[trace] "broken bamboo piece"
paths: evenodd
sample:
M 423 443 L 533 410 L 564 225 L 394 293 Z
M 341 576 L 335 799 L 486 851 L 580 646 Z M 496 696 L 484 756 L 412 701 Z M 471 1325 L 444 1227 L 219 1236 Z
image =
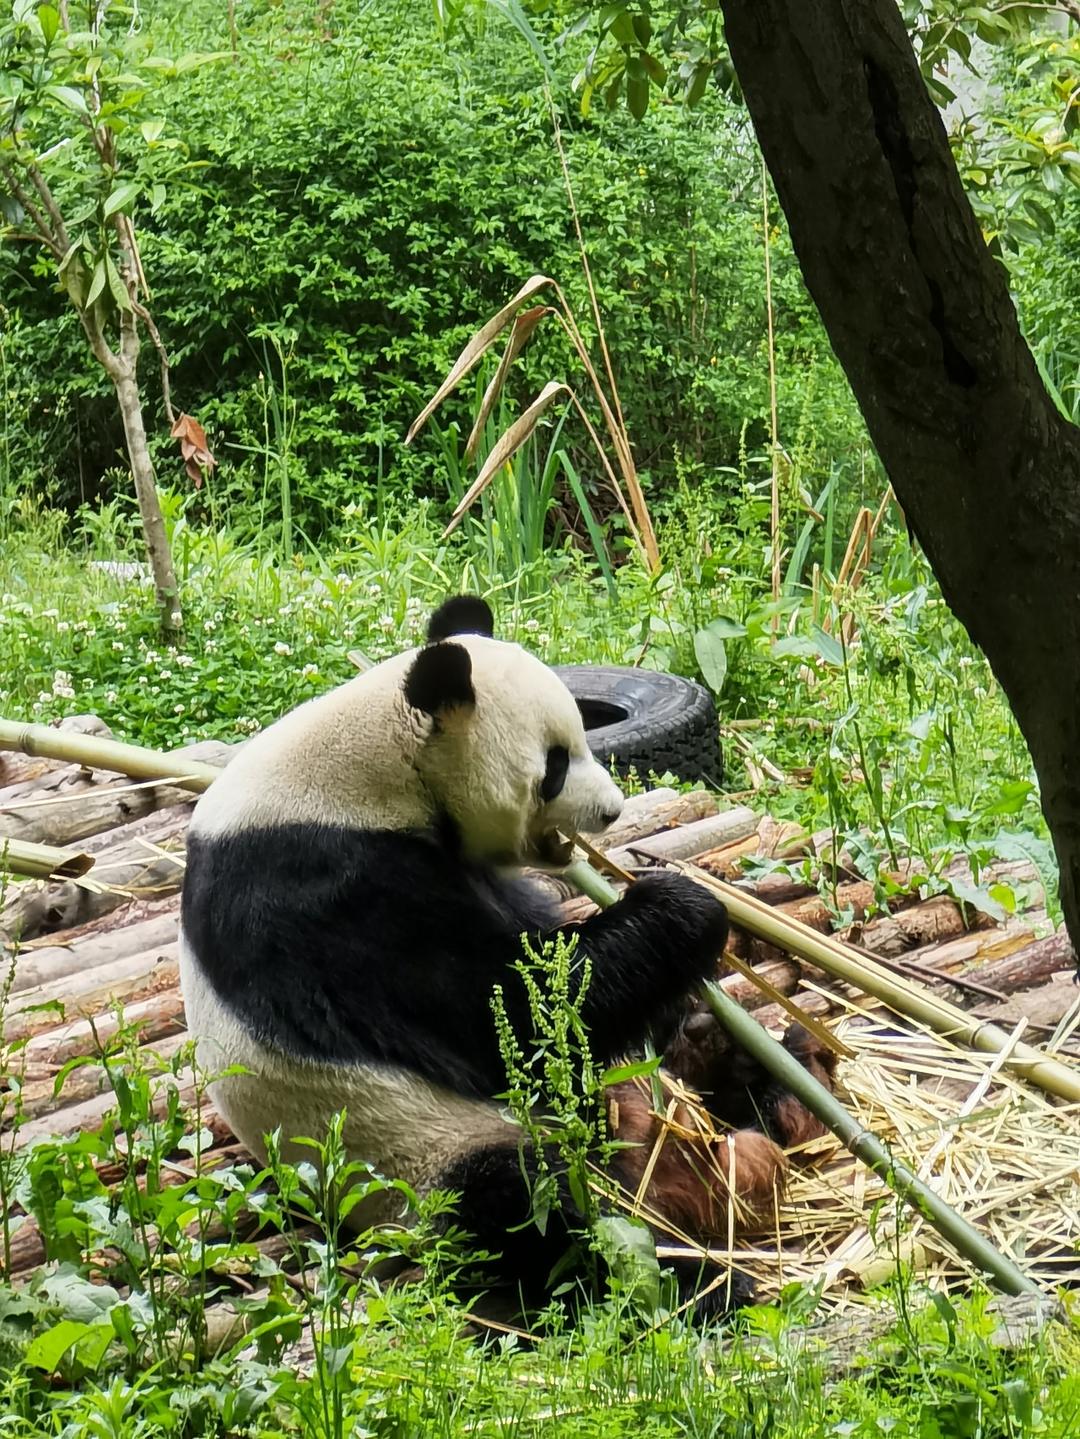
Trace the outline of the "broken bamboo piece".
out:
M 219 767 L 179 755 L 173 755 L 92 735 L 57 730 L 45 725 L 0 720 L 0 750 L 10 750 L 37 757 L 65 760 L 91 767 L 112 769 L 140 780 L 167 780 L 183 789 L 201 791 L 207 788 L 220 772 Z
M 70 879 L 77 878 L 87 873 L 95 863 L 93 856 L 77 850 L 13 839 L 0 836 L 0 872 L 5 872 L 21 878 L 42 879 L 57 877 Z
M 721 1024 L 757 1061 L 779 1080 L 864 1163 L 896 1193 L 899 1199 L 927 1219 L 961 1256 L 990 1277 L 997 1287 L 1008 1294 L 1041 1293 L 1041 1288 L 904 1164 L 891 1156 L 883 1143 L 849 1114 L 842 1104 L 718 985 L 705 982 L 701 994 Z M 584 860 L 570 865 L 566 877 L 601 907 L 607 907 L 619 899 L 616 890 Z

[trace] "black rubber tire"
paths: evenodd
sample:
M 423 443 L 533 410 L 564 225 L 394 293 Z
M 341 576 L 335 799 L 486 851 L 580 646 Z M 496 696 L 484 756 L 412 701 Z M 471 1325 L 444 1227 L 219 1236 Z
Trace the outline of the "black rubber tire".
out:
M 573 695 L 581 711 L 591 751 L 604 765 L 612 765 L 624 776 L 632 766 L 642 782 L 648 784 L 650 772 L 660 776 L 669 772 L 685 782 L 705 781 L 718 787 L 724 777 L 717 714 L 712 695 L 702 686 L 680 676 L 626 667 L 568 665 L 554 667 Z

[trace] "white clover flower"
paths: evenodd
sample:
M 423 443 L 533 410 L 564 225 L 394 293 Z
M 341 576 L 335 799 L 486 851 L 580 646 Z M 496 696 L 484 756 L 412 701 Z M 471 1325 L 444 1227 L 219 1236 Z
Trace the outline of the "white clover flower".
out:
M 282 641 L 279 641 L 274 644 L 274 652 L 281 656 L 289 656 L 292 652 L 290 645 Z
M 396 623 L 393 616 L 389 614 L 384 614 L 378 617 L 377 624 L 383 630 L 389 632 L 395 629 Z
M 124 649 L 124 645 L 122 641 L 115 640 L 111 642 L 111 649 L 115 652 L 122 652 Z
M 548 647 L 551 643 L 551 636 L 547 633 L 540 633 L 536 642 L 542 647 Z
M 336 574 L 336 582 L 343 588 L 349 588 L 352 584 L 352 580 L 351 576 L 344 572 Z
M 369 582 L 365 588 L 368 595 L 375 597 L 381 594 L 382 588 L 377 582 Z
M 537 632 L 540 628 L 540 624 L 538 620 L 534 618 L 530 618 L 524 621 L 523 627 L 526 632 L 533 633 Z
M 182 624 L 182 613 L 178 610 L 173 610 L 170 615 L 170 623 L 175 628 L 179 628 Z
M 770 698 L 767 703 L 767 707 L 770 712 L 775 712 L 779 706 L 779 701 L 775 698 Z
M 319 672 L 317 664 L 312 663 L 307 663 L 301 668 L 300 675 L 301 679 L 311 678 L 317 676 Z
M 66 633 L 72 628 L 69 622 L 61 620 L 57 623 L 56 628 L 58 633 Z
M 216 627 L 212 620 L 208 620 L 203 622 L 203 629 L 205 633 L 213 633 Z
M 172 678 L 172 671 L 168 669 L 162 669 L 160 672 L 160 678 L 163 680 L 168 680 Z
M 144 675 L 138 675 L 138 682 L 143 685 L 147 685 L 149 682 L 148 676 Z
M 40 618 L 45 619 L 59 619 L 59 611 L 54 608 L 41 611 Z
M 973 663 L 973 657 L 969 655 L 964 655 L 959 658 L 959 666 L 965 668 L 970 667 Z
M 125 633 L 127 629 L 126 623 L 118 620 L 113 627 L 117 633 Z
M 193 666 L 194 660 L 190 655 L 184 654 L 178 654 L 176 658 L 176 663 L 178 667 L 186 669 Z
M 53 697 L 51 693 L 47 691 L 39 691 L 35 708 L 40 708 L 41 705 L 50 701 Z
M 185 711 L 186 706 L 182 703 L 177 703 L 174 707 L 173 711 L 177 716 L 182 715 Z
M 118 694 L 116 690 L 110 690 L 106 692 L 105 699 L 106 704 L 111 706 L 117 702 Z

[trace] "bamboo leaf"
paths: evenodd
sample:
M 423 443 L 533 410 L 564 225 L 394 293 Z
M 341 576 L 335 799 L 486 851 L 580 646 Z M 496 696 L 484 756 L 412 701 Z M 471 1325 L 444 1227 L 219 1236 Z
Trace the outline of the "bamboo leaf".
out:
M 515 314 L 520 305 L 554 283 L 549 277 L 537 274 L 524 283 L 515 296 L 472 337 L 459 355 L 435 394 L 414 421 L 407 434 L 405 444 L 410 444 L 430 416 L 484 355 Z
M 464 451 L 465 460 L 471 461 L 484 428 L 501 392 L 512 365 L 543 317 L 552 312 L 551 307 L 540 305 L 519 313 L 515 316 L 510 338 L 495 374 L 486 389 Z
M 572 395 L 569 386 L 562 382 L 550 381 L 523 413 L 498 440 L 487 457 L 481 470 L 455 509 L 443 534 L 443 539 L 455 529 L 463 516 L 478 496 L 486 487 L 500 467 L 507 462 L 530 437 L 543 414 L 560 394 Z

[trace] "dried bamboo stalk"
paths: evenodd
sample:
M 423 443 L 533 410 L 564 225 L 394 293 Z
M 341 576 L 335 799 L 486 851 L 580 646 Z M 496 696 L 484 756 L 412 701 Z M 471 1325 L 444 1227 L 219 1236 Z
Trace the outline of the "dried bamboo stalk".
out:
M 821 935 L 744 891 L 697 870 L 693 865 L 676 862 L 680 869 L 722 898 L 733 921 L 781 948 L 811 962 L 831 976 L 852 983 L 902 1015 L 912 1017 L 938 1033 L 989 1054 L 1011 1049 L 1006 1065 L 1045 1090 L 1071 1102 L 1080 1101 L 1080 1074 L 1025 1043 L 1012 1044 L 1010 1035 L 996 1025 L 970 1015 L 922 986 L 898 978 L 867 955 L 853 950 L 832 937 Z
M 183 789 L 198 791 L 206 789 L 219 773 L 218 767 L 197 761 L 91 735 L 56 730 L 45 725 L 0 720 L 0 750 L 14 750 L 28 755 L 79 763 L 88 766 L 115 770 L 141 780 L 167 780 Z

